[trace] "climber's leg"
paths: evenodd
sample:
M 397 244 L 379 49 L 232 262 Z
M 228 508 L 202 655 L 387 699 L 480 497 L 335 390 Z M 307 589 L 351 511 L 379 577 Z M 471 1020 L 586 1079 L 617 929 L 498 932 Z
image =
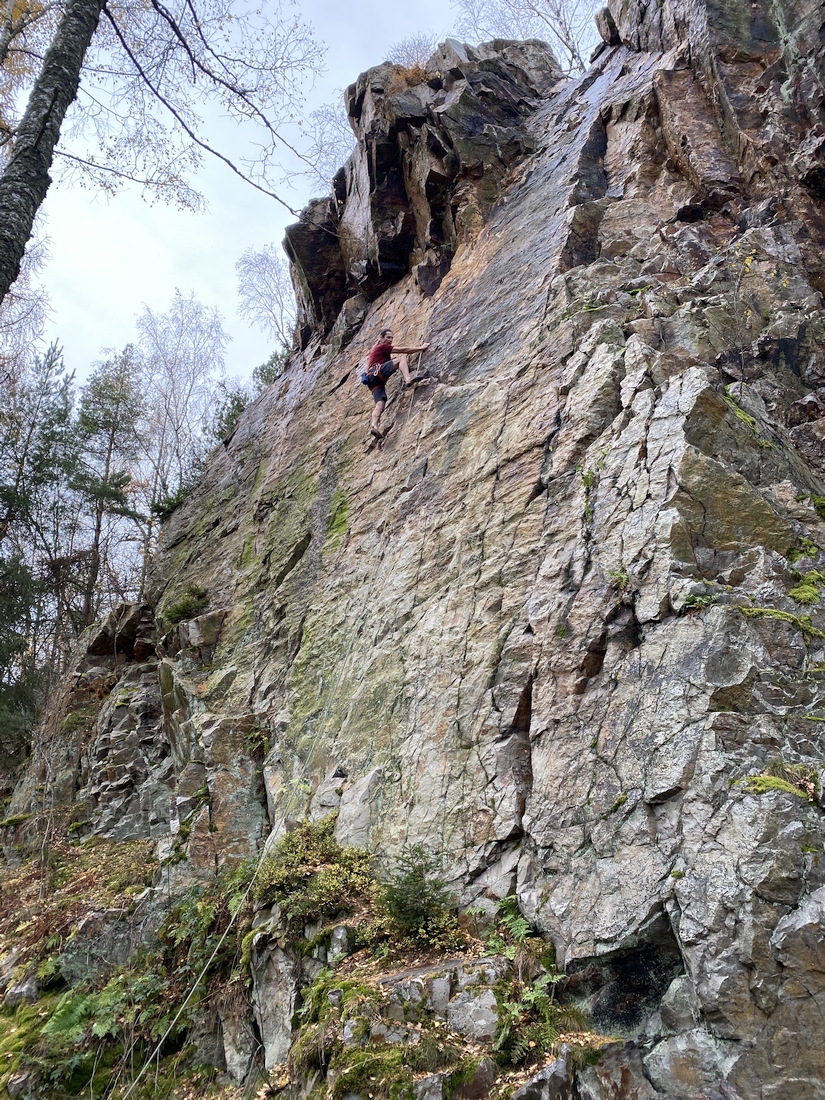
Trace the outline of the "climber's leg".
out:
M 408 364 L 408 359 L 406 354 L 401 354 L 393 362 L 396 368 L 399 370 L 406 385 L 410 384 L 412 380 Z
M 375 403 L 371 419 L 370 432 L 375 436 L 380 438 L 379 423 L 386 405 L 386 390 L 382 385 L 372 390 L 373 399 Z

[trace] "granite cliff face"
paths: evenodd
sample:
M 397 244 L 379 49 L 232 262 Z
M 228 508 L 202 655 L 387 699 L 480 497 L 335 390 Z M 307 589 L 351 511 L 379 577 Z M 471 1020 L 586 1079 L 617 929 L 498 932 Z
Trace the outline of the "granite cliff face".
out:
M 604 43 L 584 78 L 566 81 L 541 43 L 444 44 L 423 70 L 371 69 L 346 94 L 359 145 L 328 198 L 312 203 L 286 237 L 301 302 L 300 343 L 283 378 L 253 404 L 210 463 L 200 490 L 170 518 L 155 565 L 153 607 L 123 610 L 95 635 L 45 722 L 30 774 L 17 790 L 10 812 L 37 813 L 46 797 L 85 807 L 81 831 L 113 838 L 155 837 L 166 861 L 162 884 L 173 892 L 256 850 L 291 822 L 337 812 L 336 837 L 389 859 L 407 842 L 443 852 L 460 903 L 492 910 L 508 894 L 554 949 L 596 1027 L 616 1038 L 595 1066 L 575 1071 L 562 1056 L 528 1095 L 603 1100 L 688 1097 L 796 1100 L 825 1096 L 825 819 L 823 815 L 825 456 L 825 124 L 822 11 L 812 3 L 663 3 L 655 9 L 628 0 L 598 17 Z M 269 914 L 255 943 L 254 1021 L 267 1067 L 286 1057 L 301 968 L 283 953 Z M 366 449 L 369 401 L 357 364 L 387 325 L 403 344 L 429 341 L 428 381 L 409 391 L 392 382 L 383 446 Z M 252 1023 L 223 1019 L 223 1058 L 238 1081 L 255 1061 Z M 192 584 L 209 593 L 201 614 L 168 626 Z M 495 966 L 478 999 L 495 1034 Z M 34 832 L 34 820 L 5 829 L 7 857 Z M 455 971 L 445 1004 L 466 1003 L 467 978 Z

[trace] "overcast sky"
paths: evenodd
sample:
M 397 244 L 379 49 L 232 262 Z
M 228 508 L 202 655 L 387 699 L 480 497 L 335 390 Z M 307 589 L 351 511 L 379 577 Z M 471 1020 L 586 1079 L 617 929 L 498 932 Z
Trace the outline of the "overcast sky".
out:
M 196 181 L 209 206 L 205 214 L 189 214 L 161 204 L 148 205 L 133 188 L 110 199 L 81 188 L 52 186 L 44 206 L 51 258 L 41 276 L 51 298 L 52 316 L 45 336 L 62 344 L 66 363 L 81 379 L 106 348 L 120 348 L 136 337 L 135 318 L 145 302 L 153 311 L 165 312 L 177 286 L 185 293 L 193 290 L 205 305 L 218 308 L 232 337 L 227 356 L 228 374 L 245 376 L 273 350 L 271 340 L 238 318 L 234 262 L 247 247 L 282 241 L 284 226 L 294 219 L 270 198 L 253 190 L 218 163 L 210 164 Z M 332 98 L 335 90 L 353 82 L 360 72 L 382 61 L 391 45 L 417 32 L 433 32 L 442 40 L 450 31 L 454 13 L 446 0 L 419 0 L 414 5 L 393 0 L 305 0 L 297 7 L 327 47 L 327 71 L 305 86 L 298 99 L 311 110 Z M 283 197 L 297 210 L 320 188 L 301 181 Z

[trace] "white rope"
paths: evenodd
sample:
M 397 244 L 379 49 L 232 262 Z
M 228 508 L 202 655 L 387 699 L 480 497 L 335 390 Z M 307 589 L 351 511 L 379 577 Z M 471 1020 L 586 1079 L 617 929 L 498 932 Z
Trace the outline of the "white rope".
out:
M 257 878 L 269 850 L 266 843 L 259 854 L 254 872 L 238 906 L 231 916 L 230 921 L 193 985 L 171 1022 L 123 1096 L 123 1100 L 127 1100 L 137 1086 L 145 1072 L 156 1058 L 160 1061 L 160 1051 L 200 985 L 243 909 Z M 295 790 L 291 790 L 285 809 L 276 829 L 270 835 L 279 834 L 284 825 L 296 794 Z M 133 1052 L 138 1042 L 134 1038 L 129 1049 L 124 1054 L 122 1062 Z M 311 749 L 315 748 L 320 735 L 316 735 Z

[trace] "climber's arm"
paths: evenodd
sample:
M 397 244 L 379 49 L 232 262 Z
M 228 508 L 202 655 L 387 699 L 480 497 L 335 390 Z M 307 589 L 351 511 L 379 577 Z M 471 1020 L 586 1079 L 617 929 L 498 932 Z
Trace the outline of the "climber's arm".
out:
M 429 342 L 420 346 L 410 347 L 404 347 L 393 345 L 392 349 L 393 353 L 404 354 L 412 354 L 426 351 L 429 347 Z

